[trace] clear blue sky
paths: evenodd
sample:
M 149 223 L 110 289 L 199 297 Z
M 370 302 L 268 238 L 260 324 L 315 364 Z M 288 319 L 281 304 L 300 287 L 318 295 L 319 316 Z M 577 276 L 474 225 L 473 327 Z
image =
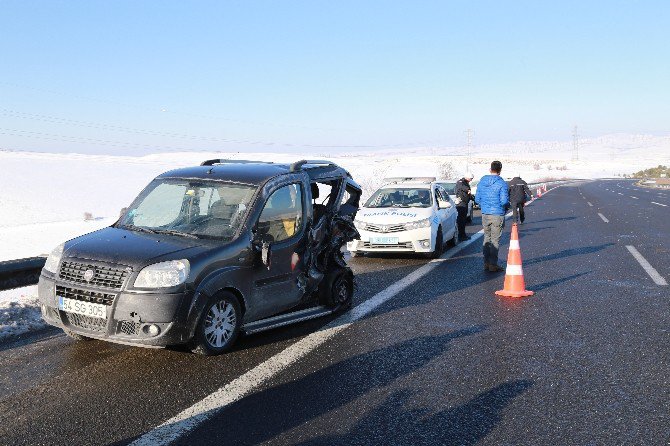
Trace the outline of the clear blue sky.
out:
M 0 1 L 0 149 L 130 154 L 183 149 L 259 150 L 289 150 L 301 146 L 325 154 L 344 149 L 318 146 L 405 147 L 423 145 L 434 147 L 463 145 L 465 128 L 475 128 L 477 143 L 538 139 L 569 139 L 573 124 L 586 136 L 613 133 L 668 133 L 670 127 L 670 1 L 648 1 L 386 1 L 56 1 Z

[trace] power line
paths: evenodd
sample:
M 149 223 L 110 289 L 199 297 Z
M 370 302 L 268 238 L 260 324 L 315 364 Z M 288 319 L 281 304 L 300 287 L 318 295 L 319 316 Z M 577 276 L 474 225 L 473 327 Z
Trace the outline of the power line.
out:
M 359 144 L 341 145 L 305 144 L 243 139 L 224 138 L 151 130 L 87 121 L 82 121 L 48 115 L 28 113 L 4 108 L 0 110 L 1 115 L 15 118 L 55 124 L 137 134 L 152 136 L 160 136 L 188 140 L 199 140 L 212 143 L 241 144 L 264 146 L 297 148 L 316 149 L 363 149 L 400 148 L 433 145 L 441 143 L 434 141 L 415 141 L 392 144 Z M 25 133 L 32 133 L 27 131 L 12 129 L 3 129 L 7 131 Z M 75 136 L 55 135 L 59 138 L 84 138 Z

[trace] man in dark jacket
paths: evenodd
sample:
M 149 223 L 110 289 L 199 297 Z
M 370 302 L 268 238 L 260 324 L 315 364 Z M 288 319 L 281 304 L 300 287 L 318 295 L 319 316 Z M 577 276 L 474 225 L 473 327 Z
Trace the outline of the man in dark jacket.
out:
M 517 174 L 509 183 L 509 199 L 513 214 L 514 221 L 517 222 L 523 223 L 525 219 L 524 208 L 527 196 L 532 198 L 532 194 L 526 182 Z
M 493 161 L 491 164 L 490 175 L 485 175 L 478 184 L 475 200 L 480 205 L 482 214 L 482 223 L 484 231 L 484 242 L 483 249 L 485 270 L 492 272 L 504 271 L 498 264 L 498 257 L 499 243 L 504 225 L 506 209 L 509 204 L 509 196 L 507 183 L 500 176 L 502 165 L 501 161 Z
M 457 214 L 458 238 L 460 242 L 471 239 L 466 233 L 465 228 L 468 216 L 469 203 L 472 199 L 471 190 L 469 183 L 475 177 L 468 171 L 462 179 L 458 180 L 455 186 L 454 191 Z

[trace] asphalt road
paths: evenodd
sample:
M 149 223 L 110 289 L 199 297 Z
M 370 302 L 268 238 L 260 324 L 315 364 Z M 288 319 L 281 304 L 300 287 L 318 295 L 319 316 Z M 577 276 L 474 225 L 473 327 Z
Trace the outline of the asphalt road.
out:
M 670 204 L 670 192 L 645 191 L 626 181 L 597 181 L 559 187 L 528 207 L 526 224 L 520 228 L 526 283 L 537 294 L 527 299 L 496 298 L 494 291 L 502 287 L 503 276 L 482 271 L 481 239 L 446 260 L 393 297 L 322 344 L 303 352 L 303 356 L 243 397 L 234 401 L 176 440 L 176 444 L 415 444 L 666 444 L 670 438 L 670 405 L 669 286 L 658 285 L 626 247 L 631 245 L 663 279 L 670 280 L 668 248 L 670 207 L 651 203 Z M 208 359 L 178 351 L 140 349 L 95 341 L 78 343 L 56 334 L 0 347 L 0 444 L 127 444 L 251 370 L 333 321 L 329 318 L 243 338 L 232 353 Z M 349 260 L 357 276 L 356 305 L 367 301 L 385 288 L 419 271 L 428 261 L 416 258 L 364 257 Z M 508 236 L 504 236 L 501 258 L 506 257 Z

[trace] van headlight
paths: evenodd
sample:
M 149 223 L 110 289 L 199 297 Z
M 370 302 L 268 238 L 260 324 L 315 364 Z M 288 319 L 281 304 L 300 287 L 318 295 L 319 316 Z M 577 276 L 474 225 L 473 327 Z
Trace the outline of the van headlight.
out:
M 421 228 L 430 227 L 431 225 L 431 220 L 432 219 L 428 218 L 424 219 L 413 222 L 407 223 L 404 225 L 406 230 L 411 230 Z
M 64 250 L 64 244 L 60 244 L 50 253 L 47 259 L 43 268 L 44 269 L 54 274 L 58 273 L 58 269 Z
M 190 272 L 190 265 L 187 259 L 177 260 L 157 263 L 148 266 L 141 270 L 134 282 L 134 287 L 139 288 L 164 288 L 176 286 L 185 282 Z
M 354 220 L 354 224 L 357 229 L 362 229 L 362 230 L 366 229 L 367 225 L 368 224 L 364 222 L 359 220 Z

